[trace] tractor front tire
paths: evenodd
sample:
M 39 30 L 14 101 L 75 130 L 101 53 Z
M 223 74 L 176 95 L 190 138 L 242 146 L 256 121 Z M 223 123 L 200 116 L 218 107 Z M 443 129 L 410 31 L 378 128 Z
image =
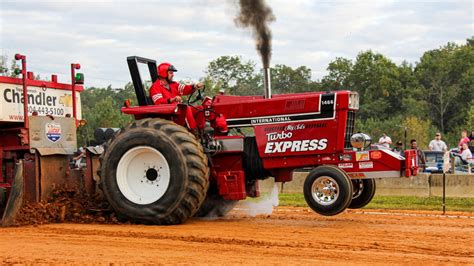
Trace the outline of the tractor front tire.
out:
M 356 180 L 352 180 L 353 186 L 353 195 L 351 203 L 348 208 L 352 209 L 356 209 L 361 208 L 367 205 L 371 201 L 375 194 L 376 188 L 376 184 L 374 179 L 354 179 Z
M 107 144 L 101 160 L 100 175 L 102 189 L 107 200 L 116 212 L 135 222 L 147 224 L 158 224 L 169 225 L 182 223 L 194 215 L 204 200 L 208 187 L 208 173 L 207 158 L 203 152 L 203 148 L 185 128 L 170 121 L 156 118 L 149 118 L 133 122 L 118 132 Z
M 325 165 L 327 166 L 321 166 L 314 169 L 308 174 L 304 184 L 304 196 L 307 203 L 314 211 L 322 215 L 329 216 L 335 215 L 345 210 L 350 204 L 352 197 L 352 183 L 347 175 L 341 170 L 335 167 Z

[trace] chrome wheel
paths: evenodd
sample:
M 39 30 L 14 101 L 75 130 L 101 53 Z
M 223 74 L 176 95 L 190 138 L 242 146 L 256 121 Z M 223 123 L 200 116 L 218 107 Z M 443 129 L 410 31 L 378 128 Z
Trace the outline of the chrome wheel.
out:
M 319 176 L 313 183 L 311 189 L 312 198 L 317 202 L 322 205 L 330 205 L 334 203 L 337 199 L 339 195 L 339 186 L 335 179 L 331 177 L 327 176 Z
M 354 199 L 359 197 L 362 193 L 364 190 L 364 182 L 362 180 L 358 179 L 354 180 L 352 180 L 353 188 L 353 194 L 352 198 Z

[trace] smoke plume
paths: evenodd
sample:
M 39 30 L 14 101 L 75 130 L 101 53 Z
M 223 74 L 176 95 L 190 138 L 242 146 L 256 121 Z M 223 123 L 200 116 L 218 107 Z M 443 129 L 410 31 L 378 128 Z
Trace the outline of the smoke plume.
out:
M 251 27 L 253 35 L 256 41 L 257 50 L 258 50 L 262 58 L 264 68 L 268 68 L 270 60 L 271 54 L 271 37 L 272 39 L 271 31 L 267 24 L 275 20 L 275 18 L 270 7 L 266 5 L 265 0 L 240 0 L 240 12 L 235 21 L 236 25 L 244 28 Z
M 279 194 L 278 185 L 275 183 L 270 194 L 261 198 L 257 202 L 249 201 L 245 201 L 240 204 L 240 209 L 250 216 L 254 217 L 258 215 L 269 215 L 273 213 L 273 208 L 279 205 Z

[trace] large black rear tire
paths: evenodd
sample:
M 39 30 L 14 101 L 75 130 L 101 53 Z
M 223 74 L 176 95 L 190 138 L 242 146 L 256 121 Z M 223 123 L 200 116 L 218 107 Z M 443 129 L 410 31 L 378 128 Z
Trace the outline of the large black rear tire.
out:
M 133 122 L 118 132 L 107 144 L 101 160 L 100 174 L 101 178 L 101 186 L 107 200 L 117 213 L 126 217 L 135 222 L 150 224 L 162 224 L 166 225 L 183 223 L 187 219 L 194 215 L 204 200 L 208 187 L 208 173 L 207 158 L 203 152 L 202 146 L 196 141 L 195 137 L 184 128 L 170 121 L 157 118 L 153 119 L 149 118 Z
M 322 215 L 329 216 L 335 215 L 345 210 L 351 202 L 352 196 L 352 184 L 348 176 L 341 170 L 333 166 L 325 165 L 316 168 L 309 173 L 304 184 L 304 196 L 307 203 L 314 211 Z
M 356 180 L 352 180 L 353 186 L 353 197 L 351 203 L 348 208 L 355 209 L 361 208 L 367 205 L 371 201 L 375 194 L 376 188 L 376 183 L 374 179 L 354 179 Z

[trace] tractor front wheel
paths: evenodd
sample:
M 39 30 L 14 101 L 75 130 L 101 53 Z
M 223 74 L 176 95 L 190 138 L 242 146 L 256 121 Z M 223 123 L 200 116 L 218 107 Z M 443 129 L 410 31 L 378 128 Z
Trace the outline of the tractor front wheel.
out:
M 375 194 L 376 188 L 375 180 L 373 179 L 354 179 L 356 180 L 352 180 L 353 186 L 353 195 L 351 203 L 348 208 L 355 209 L 361 208 L 365 206 L 371 201 Z
M 352 184 L 348 176 L 341 170 L 332 166 L 320 166 L 311 171 L 306 178 L 304 185 L 304 196 L 307 203 L 314 211 L 322 215 L 329 216 L 335 215 L 345 210 L 351 202 L 352 196 Z
M 132 123 L 118 132 L 107 144 L 102 158 L 100 172 L 102 189 L 107 200 L 117 213 L 128 218 L 133 221 L 148 224 L 179 224 L 195 214 L 205 197 L 208 186 L 208 177 L 207 158 L 204 154 L 202 147 L 186 129 L 170 121 L 159 119 L 143 119 Z

